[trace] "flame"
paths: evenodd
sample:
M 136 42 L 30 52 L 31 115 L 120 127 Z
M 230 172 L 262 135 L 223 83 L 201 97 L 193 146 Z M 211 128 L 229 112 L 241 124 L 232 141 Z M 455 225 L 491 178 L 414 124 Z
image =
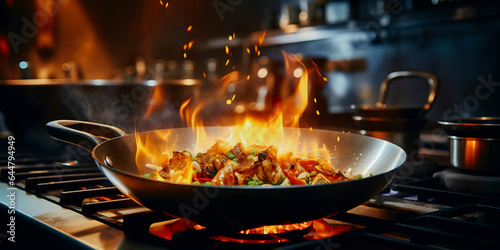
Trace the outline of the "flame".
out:
M 242 75 L 237 71 L 233 71 L 220 79 L 219 83 L 220 89 L 202 98 L 194 100 L 190 98 L 181 104 L 179 111 L 180 116 L 196 133 L 196 141 L 191 144 L 193 148 L 176 148 L 177 141 L 179 136 L 171 135 L 171 130 L 155 131 L 144 133 L 136 133 L 137 150 L 136 159 L 137 166 L 144 166 L 150 164 L 161 167 L 165 160 L 164 151 L 171 155 L 173 151 L 180 151 L 188 149 L 194 152 L 204 151 L 215 142 L 214 138 L 209 139 L 204 128 L 203 114 L 209 112 L 218 115 L 212 111 L 207 111 L 209 106 L 215 103 L 219 103 L 234 109 L 235 117 L 235 123 L 227 138 L 217 138 L 228 142 L 233 145 L 240 142 L 246 147 L 256 144 L 265 145 L 274 145 L 278 150 L 279 155 L 289 152 L 299 153 L 304 151 L 326 159 L 330 159 L 328 149 L 323 145 L 312 145 L 308 142 L 300 143 L 300 134 L 285 137 L 284 127 L 299 127 L 299 120 L 306 108 L 309 100 L 309 81 L 320 75 L 317 67 L 308 67 L 301 61 L 297 55 L 289 54 L 283 51 L 285 69 L 287 73 L 280 85 L 277 91 L 266 91 L 264 95 L 279 93 L 279 97 L 265 98 L 269 103 L 262 103 L 266 107 L 252 110 L 251 105 L 243 106 L 235 101 L 241 101 L 242 97 L 233 90 L 244 84 L 251 84 L 249 75 Z M 178 182 L 191 183 L 193 166 L 171 178 Z M 151 101 L 151 105 L 146 113 L 146 117 L 156 110 L 155 104 L 161 100 L 160 90 L 155 88 Z M 168 143 L 160 144 L 168 139 Z M 257 44 L 254 49 L 258 51 Z
M 158 110 L 162 107 L 163 101 L 162 90 L 163 92 L 161 85 L 156 85 L 154 89 L 153 88 L 153 93 L 151 98 L 150 101 L 148 108 L 145 113 L 144 118 L 146 118 L 150 116 L 153 112 Z
M 288 117 L 293 117 L 293 126 L 298 128 L 298 121 L 300 117 L 305 110 L 307 106 L 308 102 L 308 74 L 305 66 L 299 59 L 296 55 L 290 54 L 283 52 L 285 59 L 285 68 L 287 72 L 294 72 L 294 77 L 300 76 L 299 82 L 292 95 L 285 99 L 283 103 L 283 113 L 288 115 Z M 296 75 L 296 73 L 299 69 L 301 71 L 300 75 Z
M 162 152 L 172 152 L 175 148 L 176 141 L 173 141 L 167 145 L 164 146 L 167 148 L 160 148 L 156 146 L 158 141 L 163 141 L 170 137 L 170 131 L 162 132 L 156 131 L 152 131 L 149 133 L 135 133 L 135 137 L 137 146 L 136 155 L 136 166 L 146 166 L 147 164 L 151 164 L 157 166 L 162 166 L 163 160 Z M 141 171 L 141 174 L 144 174 L 144 171 Z M 143 168 L 138 168 L 141 170 Z
M 311 226 L 312 225 L 312 221 L 307 221 L 305 222 L 292 224 L 276 225 L 269 225 L 251 229 L 245 230 L 238 232 L 241 234 L 273 234 L 278 234 L 287 232 L 292 231 L 302 230 L 307 228 Z
M 308 80 L 309 70 L 300 60 L 296 55 L 290 54 L 283 52 L 285 63 L 285 68 L 287 72 L 293 72 L 299 69 L 301 73 L 294 76 L 289 75 L 285 84 L 294 88 L 291 94 L 285 96 L 270 109 L 266 112 L 255 114 L 247 114 L 242 119 L 238 119 L 227 141 L 233 143 L 242 142 L 244 146 L 249 146 L 253 144 L 265 144 L 281 146 L 287 150 L 295 150 L 289 146 L 298 143 L 298 138 L 284 138 L 283 131 L 283 126 L 294 127 L 299 127 L 299 120 L 302 114 L 306 109 L 308 102 Z M 198 130 L 198 141 L 203 142 L 202 138 L 206 138 L 203 128 L 203 122 L 201 118 L 201 114 L 206 105 L 218 100 L 224 100 L 228 105 L 233 103 L 236 95 L 232 94 L 231 97 L 224 97 L 229 84 L 240 84 L 241 73 L 234 71 L 220 79 L 221 87 L 216 95 L 196 105 L 192 106 L 189 100 L 184 103 L 181 108 L 181 116 L 186 122 L 188 126 L 193 127 Z M 320 151 L 319 145 L 315 151 Z
M 263 31 L 259 36 L 258 40 L 258 44 L 261 45 L 263 44 L 266 33 L 266 31 Z

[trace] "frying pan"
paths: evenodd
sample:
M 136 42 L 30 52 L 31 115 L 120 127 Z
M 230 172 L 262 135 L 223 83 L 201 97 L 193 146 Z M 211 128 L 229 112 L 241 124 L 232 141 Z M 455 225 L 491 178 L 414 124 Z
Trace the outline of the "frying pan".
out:
M 138 203 L 155 211 L 160 211 L 172 216 L 188 219 L 215 230 L 219 229 L 242 229 L 265 225 L 296 223 L 331 216 L 350 209 L 365 202 L 378 193 L 388 185 L 397 170 L 406 161 L 406 154 L 401 148 L 387 141 L 360 135 L 324 130 L 315 130 L 291 128 L 284 128 L 285 138 L 299 138 L 301 144 L 312 142 L 327 146 L 333 156 L 330 160 L 334 168 L 344 171 L 352 167 L 352 174 L 363 174 L 364 178 L 351 181 L 318 185 L 258 187 L 242 186 L 210 186 L 167 182 L 141 176 L 141 168 L 136 166 L 135 160 L 136 150 L 136 137 L 152 136 L 156 145 L 161 146 L 176 141 L 177 150 L 192 149 L 196 141 L 196 134 L 193 128 L 178 128 L 150 131 L 127 135 L 121 130 L 112 126 L 82 121 L 59 120 L 47 123 L 48 133 L 55 139 L 82 146 L 91 152 L 96 164 L 109 180 L 124 194 Z M 204 127 L 209 140 L 228 138 L 232 127 Z

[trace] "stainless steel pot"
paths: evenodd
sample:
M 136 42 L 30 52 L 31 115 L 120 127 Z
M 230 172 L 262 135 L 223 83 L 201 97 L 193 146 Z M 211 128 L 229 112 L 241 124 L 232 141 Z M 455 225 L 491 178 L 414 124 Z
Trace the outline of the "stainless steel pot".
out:
M 477 117 L 464 119 L 460 121 L 441 121 L 437 122 L 448 132 L 450 144 L 450 161 L 452 166 L 463 169 L 481 171 L 500 171 L 500 162 L 497 153 L 500 153 L 500 118 L 496 117 Z

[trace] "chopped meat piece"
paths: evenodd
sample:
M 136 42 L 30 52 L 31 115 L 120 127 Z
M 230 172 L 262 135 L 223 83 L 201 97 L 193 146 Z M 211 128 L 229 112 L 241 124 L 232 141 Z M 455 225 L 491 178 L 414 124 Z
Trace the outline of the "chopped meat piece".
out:
M 200 166 L 201 170 L 201 174 L 202 178 L 214 178 L 217 172 L 213 164 L 213 158 L 211 162 L 211 158 L 212 158 L 208 153 L 205 153 L 201 154 L 196 157 L 197 161 Z
M 229 151 L 234 157 L 234 158 L 238 158 L 239 161 L 246 159 L 247 155 L 250 155 L 246 153 L 244 147 L 241 143 L 238 143 L 234 148 Z
M 178 171 L 183 169 L 187 167 L 191 168 L 192 164 L 192 156 L 190 152 L 188 151 L 175 151 L 174 150 L 172 159 L 169 160 L 168 164 L 165 165 L 159 173 L 161 177 L 166 179 L 170 179 L 171 171 Z
M 235 161 L 229 160 L 224 163 L 224 167 L 218 171 L 218 172 L 212 181 L 212 185 L 235 185 L 236 183 L 236 178 L 234 172 L 235 169 L 237 169 L 239 164 Z
M 227 152 L 231 150 L 231 145 L 227 142 L 222 141 L 220 140 L 216 140 L 216 143 L 208 149 L 206 153 L 212 157 L 214 157 L 220 154 L 227 154 Z

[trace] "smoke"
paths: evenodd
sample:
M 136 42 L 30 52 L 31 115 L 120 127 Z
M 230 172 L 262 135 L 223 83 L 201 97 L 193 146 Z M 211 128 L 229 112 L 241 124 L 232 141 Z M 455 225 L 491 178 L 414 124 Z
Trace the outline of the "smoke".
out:
M 178 108 L 176 104 L 182 101 L 175 98 L 175 94 L 165 94 L 159 99 L 153 101 L 152 98 L 154 87 L 144 84 L 102 85 L 93 85 L 87 84 L 73 85 L 61 85 L 61 100 L 67 115 L 65 119 L 71 119 L 87 121 L 115 126 L 130 134 L 136 131 L 142 131 L 183 126 L 182 122 L 178 113 Z M 152 104 L 156 107 L 151 111 L 147 118 L 144 118 L 146 112 Z M 169 92 L 169 89 L 161 87 L 162 92 Z

